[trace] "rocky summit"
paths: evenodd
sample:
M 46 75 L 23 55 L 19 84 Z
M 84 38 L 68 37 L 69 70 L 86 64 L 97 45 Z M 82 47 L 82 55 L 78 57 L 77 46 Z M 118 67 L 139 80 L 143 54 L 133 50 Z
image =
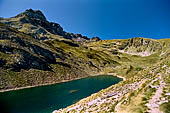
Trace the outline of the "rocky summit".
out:
M 123 81 L 106 89 L 104 89 L 66 108 L 54 111 L 54 113 L 62 112 L 79 113 L 79 112 L 84 113 L 92 112 L 97 113 L 101 112 L 118 113 L 163 113 L 170 113 L 170 52 L 170 39 L 161 39 L 157 40 L 140 37 L 135 37 L 130 39 L 102 40 L 98 37 L 89 38 L 80 34 L 69 33 L 63 30 L 63 28 L 58 24 L 53 22 L 49 22 L 41 11 L 29 9 L 13 17 L 9 18 L 0 18 L 0 90 L 4 91 L 16 88 L 31 86 L 36 86 L 46 84 L 51 84 L 63 81 L 64 80 L 73 80 L 79 78 L 95 75 L 104 74 L 113 74 L 125 78 Z

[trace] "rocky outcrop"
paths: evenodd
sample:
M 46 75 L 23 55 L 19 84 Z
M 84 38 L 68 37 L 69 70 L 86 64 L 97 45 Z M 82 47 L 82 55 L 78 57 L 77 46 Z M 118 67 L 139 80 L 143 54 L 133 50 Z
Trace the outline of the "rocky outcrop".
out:
M 134 37 L 136 38 L 129 39 L 121 45 L 119 47 L 120 52 L 125 53 L 126 53 L 134 55 L 146 56 L 150 56 L 150 55 L 162 50 L 162 46 L 158 41 L 150 39 L 141 38 L 139 37 Z
M 17 16 L 14 17 L 16 18 L 26 16 L 27 16 L 32 19 L 38 19 L 42 21 L 46 21 L 46 18 L 43 13 L 39 10 L 36 10 L 28 9 L 26 10 L 22 13 L 17 15 Z M 23 22 L 24 24 L 24 19 Z M 25 20 L 25 22 L 26 22 L 26 21 Z
M 89 40 L 91 41 L 95 41 L 94 42 L 102 40 L 100 38 L 96 36 L 97 37 L 93 37 Z
M 11 54 L 15 55 L 10 58 L 10 64 L 9 62 L 4 66 L 6 69 L 11 68 L 16 71 L 20 71 L 20 69 L 28 69 L 33 68 L 43 70 L 50 70 L 50 68 L 49 64 L 51 63 L 55 63 L 55 59 L 59 57 L 57 54 L 45 48 L 40 45 L 34 40 L 36 42 L 30 42 L 31 38 L 32 37 L 30 37 L 19 32 L 16 33 L 16 31 L 6 26 L 1 26 L 1 27 L 0 31 L 1 35 L 0 39 L 4 41 L 2 42 L 4 43 L 0 42 L 0 52 L 1 52 L 5 54 Z M 28 39 L 22 39 L 25 37 L 29 37 Z M 2 63 L 3 65 L 5 64 L 3 63 Z

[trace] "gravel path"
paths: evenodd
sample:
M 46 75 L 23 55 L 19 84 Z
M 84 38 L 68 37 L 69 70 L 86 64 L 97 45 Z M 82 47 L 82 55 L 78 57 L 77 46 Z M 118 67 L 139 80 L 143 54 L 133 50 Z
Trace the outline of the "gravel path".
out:
M 151 113 L 164 113 L 159 110 L 159 105 L 163 103 L 163 101 L 162 103 L 160 99 L 163 89 L 163 88 L 165 85 L 165 84 L 162 79 L 161 76 L 161 74 L 159 78 L 160 82 L 160 85 L 157 86 L 157 91 L 156 91 L 154 96 L 148 101 L 150 102 L 145 105 L 149 108 L 148 112 Z

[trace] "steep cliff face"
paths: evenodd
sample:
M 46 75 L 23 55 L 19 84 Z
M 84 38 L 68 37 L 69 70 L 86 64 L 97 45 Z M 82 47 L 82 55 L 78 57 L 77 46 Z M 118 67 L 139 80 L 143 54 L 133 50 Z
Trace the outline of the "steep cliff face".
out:
M 130 54 L 135 55 L 146 56 L 150 56 L 150 55 L 162 50 L 162 46 L 161 43 L 155 40 L 142 38 L 134 38 L 130 39 L 118 49 L 120 49 L 120 51 Z

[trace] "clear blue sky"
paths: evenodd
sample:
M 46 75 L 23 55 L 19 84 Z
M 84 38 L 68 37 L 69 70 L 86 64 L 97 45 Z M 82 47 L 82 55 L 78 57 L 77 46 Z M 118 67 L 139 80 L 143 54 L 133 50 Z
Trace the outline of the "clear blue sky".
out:
M 58 23 L 63 27 L 65 31 L 70 32 L 76 33 L 80 33 L 86 36 L 90 37 L 94 36 L 98 36 L 102 39 L 113 39 L 137 37 L 145 37 L 158 39 L 161 38 L 170 38 L 170 0 L 0 0 L 0 17 L 9 17 L 14 16 L 19 13 L 29 8 L 41 10 L 45 15 L 48 20 Z

